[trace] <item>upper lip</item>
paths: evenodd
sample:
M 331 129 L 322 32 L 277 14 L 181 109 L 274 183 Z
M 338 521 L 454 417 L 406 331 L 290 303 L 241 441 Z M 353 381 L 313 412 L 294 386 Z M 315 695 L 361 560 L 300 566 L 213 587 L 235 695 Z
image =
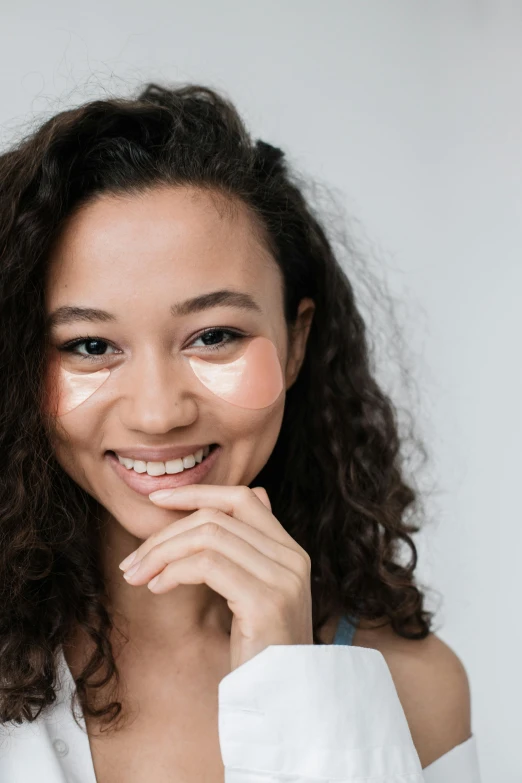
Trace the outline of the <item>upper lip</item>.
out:
M 159 461 L 164 462 L 193 454 L 206 446 L 212 444 L 206 443 L 204 444 L 191 444 L 174 447 L 170 446 L 164 447 L 148 448 L 142 447 L 118 448 L 112 450 L 119 456 L 136 460 L 151 461 Z

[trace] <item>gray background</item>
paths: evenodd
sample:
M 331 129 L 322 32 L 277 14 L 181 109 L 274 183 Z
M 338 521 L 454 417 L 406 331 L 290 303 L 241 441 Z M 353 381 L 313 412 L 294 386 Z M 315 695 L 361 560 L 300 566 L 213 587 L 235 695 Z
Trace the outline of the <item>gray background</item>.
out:
M 436 632 L 459 654 L 467 669 L 472 687 L 473 729 L 477 737 L 484 781 L 522 782 L 522 764 L 519 753 L 522 637 L 519 617 L 521 534 L 519 455 L 522 440 L 520 346 L 522 319 L 520 307 L 522 224 L 522 4 L 449 0 L 430 4 L 384 0 L 369 2 L 287 0 L 198 2 L 115 0 L 73 4 L 57 0 L 4 2 L 0 6 L 1 147 L 57 111 L 93 98 L 130 93 L 143 81 L 200 81 L 225 92 L 237 105 L 254 135 L 283 147 L 304 176 L 310 175 L 335 193 L 336 203 L 325 210 L 345 210 L 362 249 L 402 303 L 397 309 L 418 394 L 417 422 L 431 454 L 430 470 L 419 480 L 437 485 L 426 501 L 431 522 L 416 540 L 421 554 L 419 577 L 444 597 L 436 603 Z M 394 362 L 383 353 L 379 367 L 383 383 L 394 384 Z

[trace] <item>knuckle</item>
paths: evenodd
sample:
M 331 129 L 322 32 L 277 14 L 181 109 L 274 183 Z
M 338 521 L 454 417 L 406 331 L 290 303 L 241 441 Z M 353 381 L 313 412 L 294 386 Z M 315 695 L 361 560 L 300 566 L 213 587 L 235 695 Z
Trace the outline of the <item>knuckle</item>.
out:
M 200 526 L 200 530 L 201 534 L 205 537 L 213 537 L 218 536 L 223 534 L 223 528 L 216 522 L 208 521 Z
M 301 565 L 304 570 L 306 574 L 310 573 L 312 563 L 310 555 L 304 550 L 299 553 L 301 558 Z
M 311 559 L 307 553 L 303 550 L 296 551 L 294 550 L 291 555 L 291 567 L 301 578 L 308 576 L 311 570 Z
M 201 552 L 199 556 L 200 565 L 205 572 L 209 572 L 213 570 L 218 564 L 219 560 L 219 555 L 211 550 L 206 550 Z
M 237 488 L 236 491 L 239 497 L 240 501 L 246 501 L 251 499 L 252 495 L 255 495 L 252 490 L 252 489 L 247 486 L 243 485 Z
M 288 585 L 288 593 L 291 597 L 295 598 L 302 594 L 303 590 L 303 581 L 302 577 L 298 574 L 292 572 L 290 575 Z

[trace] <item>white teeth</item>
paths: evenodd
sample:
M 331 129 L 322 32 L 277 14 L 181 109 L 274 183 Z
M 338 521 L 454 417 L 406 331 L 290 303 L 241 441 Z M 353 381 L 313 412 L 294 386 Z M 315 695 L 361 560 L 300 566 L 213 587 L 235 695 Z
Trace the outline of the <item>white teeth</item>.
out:
M 184 469 L 183 467 L 183 463 L 182 459 L 178 458 L 178 459 L 171 460 L 166 463 L 166 472 L 169 474 L 174 474 L 180 472 Z
M 146 472 L 150 476 L 160 476 L 165 474 L 174 474 L 193 467 L 201 462 L 210 453 L 210 446 L 206 446 L 202 449 L 200 449 L 194 454 L 185 456 L 187 457 L 170 460 L 165 463 L 160 461 L 151 461 L 135 460 L 117 455 L 119 462 L 129 469 L 141 474 Z
M 146 468 L 148 475 L 157 476 L 164 475 L 166 471 L 165 463 L 161 462 L 146 462 Z

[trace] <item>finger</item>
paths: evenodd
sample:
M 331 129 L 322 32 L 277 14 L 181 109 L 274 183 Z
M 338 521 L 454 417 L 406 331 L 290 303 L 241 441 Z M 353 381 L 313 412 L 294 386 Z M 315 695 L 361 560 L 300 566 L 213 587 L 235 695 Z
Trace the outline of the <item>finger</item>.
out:
M 128 562 L 130 556 L 120 563 L 120 568 L 125 571 L 129 566 L 133 566 L 152 549 L 164 541 L 209 522 L 214 522 L 225 527 L 231 532 L 241 536 L 261 550 L 266 550 L 266 544 L 261 540 L 267 538 L 266 534 L 247 524 L 227 515 L 215 508 L 202 508 L 172 523 L 151 535 L 135 550 L 133 559 Z
M 256 609 L 265 599 L 269 591 L 267 587 L 241 566 L 218 553 L 209 554 L 200 552 L 181 560 L 170 563 L 155 579 L 153 584 L 149 587 L 150 591 L 156 594 L 163 594 L 181 584 L 206 584 L 212 589 L 226 599 L 229 607 L 234 615 L 239 621 L 256 616 Z
M 244 486 L 235 486 L 192 484 L 179 487 L 172 490 L 163 490 L 149 495 L 150 500 L 163 508 L 176 509 L 196 509 L 204 507 L 214 507 L 225 513 L 272 535 L 279 541 L 296 544 L 260 498 L 251 488 Z
M 274 588 L 281 590 L 287 586 L 304 584 L 307 574 L 304 567 L 304 561 L 297 562 L 298 555 L 265 536 L 263 542 L 264 552 L 251 544 L 242 537 L 215 522 L 208 522 L 184 533 L 175 536 L 153 547 L 142 559 L 133 575 L 125 574 L 125 578 L 133 585 L 144 584 L 161 572 L 171 563 L 200 552 L 206 552 L 210 555 L 218 553 L 241 566 L 261 581 Z M 235 523 L 244 528 L 241 523 Z
M 135 557 L 130 564 L 133 568 L 140 561 L 144 560 L 149 553 L 155 550 L 165 541 L 179 538 L 192 531 L 194 535 L 203 535 L 200 529 L 205 529 L 212 536 L 219 535 L 218 527 L 242 539 L 270 558 L 295 571 L 305 571 L 309 568 L 307 558 L 295 547 L 289 548 L 286 543 L 280 543 L 264 533 L 216 509 L 201 509 L 150 536 L 135 552 Z M 125 571 L 130 567 L 124 561 L 120 566 Z
M 153 580 L 154 584 L 150 584 L 149 590 L 156 594 L 163 594 L 181 584 L 206 584 L 225 599 L 236 620 L 243 629 L 243 633 L 251 635 L 256 633 L 256 626 L 262 628 L 268 626 L 276 639 L 281 628 L 286 628 L 291 618 L 289 617 L 296 601 L 302 600 L 302 594 L 295 598 L 293 593 L 289 599 L 279 591 L 271 588 L 243 567 L 220 553 L 207 551 L 198 553 L 171 563 Z

